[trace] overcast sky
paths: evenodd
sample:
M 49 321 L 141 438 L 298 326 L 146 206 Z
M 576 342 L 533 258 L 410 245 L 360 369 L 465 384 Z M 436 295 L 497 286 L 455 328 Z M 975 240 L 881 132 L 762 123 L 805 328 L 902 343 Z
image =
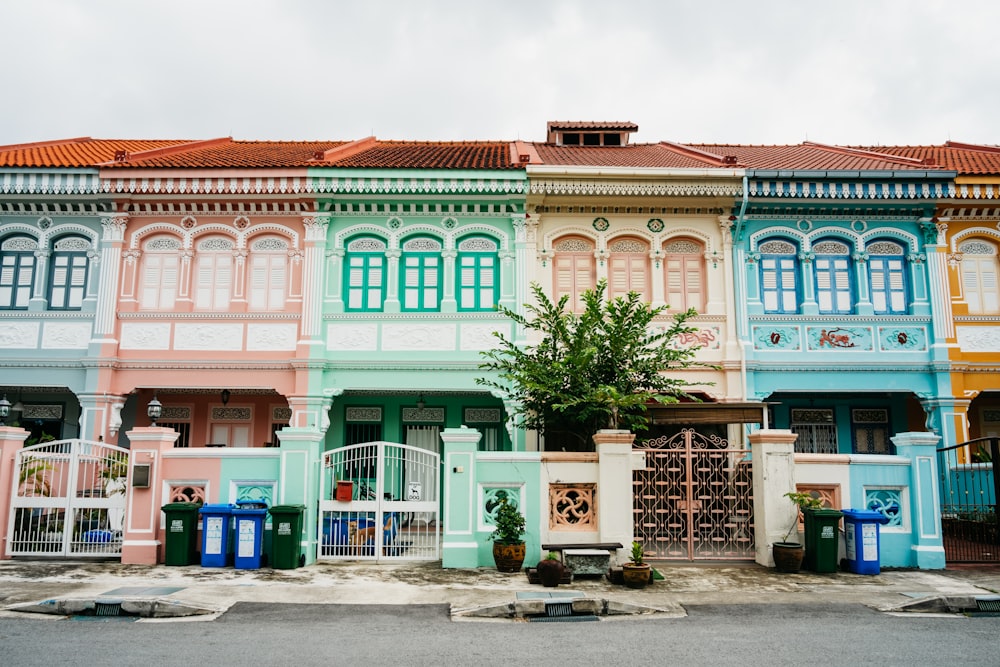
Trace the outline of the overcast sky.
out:
M 996 0 L 779 0 L 603 0 L 359 0 L 0 0 L 0 51 L 5 65 L 0 80 L 0 145 L 89 135 L 96 138 L 201 139 L 224 136 L 251 140 L 350 140 L 374 134 L 381 139 L 425 140 L 544 139 L 548 120 L 628 120 L 640 125 L 635 140 L 705 143 L 797 143 L 804 140 L 854 145 L 939 143 L 950 140 L 1000 145 L 1000 3 Z

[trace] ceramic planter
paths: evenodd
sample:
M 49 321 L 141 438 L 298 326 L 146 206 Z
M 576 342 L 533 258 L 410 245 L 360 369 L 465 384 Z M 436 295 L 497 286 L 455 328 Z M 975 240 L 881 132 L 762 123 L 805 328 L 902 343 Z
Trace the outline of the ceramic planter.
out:
M 501 572 L 511 573 L 520 571 L 525 557 L 526 548 L 524 543 L 510 544 L 506 544 L 494 541 L 493 546 L 493 555 L 497 570 Z
M 637 565 L 633 563 L 627 563 L 622 566 L 623 574 L 623 581 L 627 587 L 637 589 L 643 588 L 650 583 L 651 576 L 651 569 L 650 565 L 645 563 Z
M 796 573 L 800 571 L 804 555 L 804 547 L 799 543 L 778 542 L 772 545 L 772 551 L 776 569 L 778 572 L 791 573 Z

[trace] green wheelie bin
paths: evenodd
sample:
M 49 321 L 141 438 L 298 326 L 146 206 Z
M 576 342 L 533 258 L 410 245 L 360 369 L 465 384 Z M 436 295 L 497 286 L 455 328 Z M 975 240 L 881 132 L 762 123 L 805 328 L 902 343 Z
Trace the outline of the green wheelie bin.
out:
M 820 573 L 829 573 L 838 571 L 839 557 L 839 526 L 843 513 L 837 509 L 803 509 L 803 513 L 805 528 L 805 553 L 803 561 L 804 569 Z
M 305 505 L 278 505 L 271 507 L 268 511 L 272 518 L 272 543 L 273 555 L 271 561 L 271 566 L 276 569 L 293 569 L 304 565 L 305 557 L 301 552 L 302 528 Z
M 195 564 L 197 560 L 197 528 L 199 504 L 191 502 L 173 502 L 160 507 L 166 516 L 166 531 L 164 553 L 164 564 L 170 566 L 183 566 Z

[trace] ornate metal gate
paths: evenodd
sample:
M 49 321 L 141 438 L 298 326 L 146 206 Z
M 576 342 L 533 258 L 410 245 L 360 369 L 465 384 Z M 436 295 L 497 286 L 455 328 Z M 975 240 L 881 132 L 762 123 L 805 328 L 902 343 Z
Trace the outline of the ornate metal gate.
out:
M 417 447 L 389 442 L 369 442 L 324 452 L 320 494 L 319 558 L 334 560 L 438 560 L 440 555 L 439 494 L 440 454 Z
M 11 510 L 8 531 L 7 556 L 89 557 L 120 557 L 126 504 L 125 483 L 128 469 L 129 451 L 109 444 L 74 439 L 48 442 L 23 448 L 16 453 L 14 483 L 11 492 Z
M 687 560 L 705 559 L 720 560 L 753 560 L 755 549 L 752 486 L 752 466 L 749 450 L 730 448 L 726 440 L 714 436 L 708 437 L 689 429 L 683 429 L 679 434 L 642 441 L 633 450 L 644 455 L 645 467 L 634 472 L 633 485 L 634 538 L 642 544 L 649 558 Z
M 938 464 L 940 480 L 942 531 L 946 562 L 1000 562 L 1000 513 L 997 506 L 1000 501 L 1000 484 L 994 466 L 1000 455 L 1000 438 L 988 436 L 938 450 Z

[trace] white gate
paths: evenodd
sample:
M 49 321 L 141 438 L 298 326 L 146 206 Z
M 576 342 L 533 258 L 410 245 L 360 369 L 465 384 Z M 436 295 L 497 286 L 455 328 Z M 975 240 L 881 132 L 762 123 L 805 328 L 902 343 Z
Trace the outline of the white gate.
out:
M 369 442 L 324 452 L 320 488 L 319 560 L 440 560 L 439 492 L 440 455 L 422 448 L 390 442 Z
M 6 552 L 9 556 L 91 557 L 120 557 L 126 502 L 125 484 L 128 468 L 129 450 L 108 444 L 74 439 L 47 442 L 23 448 L 16 453 L 14 482 L 11 492 L 11 505 Z

